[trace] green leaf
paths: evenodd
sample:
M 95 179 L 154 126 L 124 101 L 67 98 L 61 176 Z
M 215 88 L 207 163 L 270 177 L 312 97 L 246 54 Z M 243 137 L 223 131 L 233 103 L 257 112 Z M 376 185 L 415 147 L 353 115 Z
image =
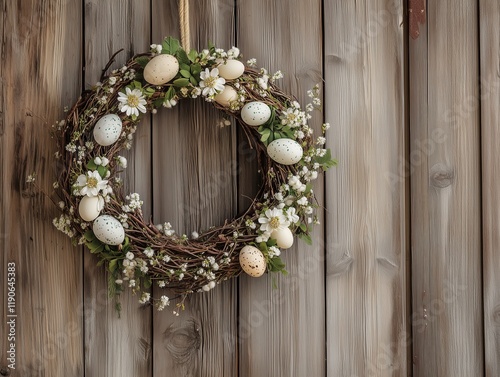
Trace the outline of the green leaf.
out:
M 197 86 L 198 84 L 198 82 L 195 77 L 191 76 L 189 79 L 190 83 L 194 86 Z
M 91 253 L 95 254 L 97 253 L 101 253 L 104 249 L 104 244 L 103 244 L 96 238 L 90 242 L 87 242 L 86 245 L 89 249 Z
M 189 59 L 187 54 L 186 53 L 183 49 L 178 49 L 175 55 L 180 64 L 190 64 L 190 59 Z
M 312 239 L 310 235 L 305 233 L 301 233 L 297 234 L 298 237 L 309 245 L 312 245 Z
M 266 143 L 271 135 L 271 131 L 268 129 L 267 129 L 261 133 L 261 137 L 260 140 L 264 143 Z
M 189 79 L 185 78 L 180 78 L 173 81 L 173 85 L 177 87 L 185 87 L 189 85 Z
M 180 74 L 185 78 L 189 78 L 191 77 L 191 73 L 187 70 L 180 70 Z
M 274 272 L 281 272 L 286 275 L 287 273 L 287 271 L 285 269 L 286 266 L 285 265 L 281 259 L 280 257 L 275 257 L 271 259 L 269 259 L 268 263 L 268 267 L 269 271 Z
M 99 174 L 102 178 L 105 178 L 106 174 L 108 170 L 108 168 L 101 165 L 100 164 L 97 168 L 97 170 Z
M 97 169 L 97 165 L 95 164 L 94 160 L 90 160 L 87 164 L 86 166 L 88 170 L 95 171 Z
M 191 50 L 188 54 L 188 57 L 191 62 L 195 62 L 198 56 L 198 52 L 196 50 L 192 49 Z
M 110 261 L 109 264 L 108 268 L 111 273 L 114 273 L 116 271 L 118 264 L 117 265 L 118 260 L 116 259 L 114 259 Z
M 165 97 L 167 100 L 171 100 L 175 96 L 176 92 L 175 93 L 175 88 L 171 86 L 171 88 L 170 86 L 167 92 L 166 91 Z
M 175 55 L 176 55 L 177 51 L 179 50 L 180 44 L 178 40 L 171 37 L 166 37 L 162 43 L 162 53 L 166 54 Z
M 142 56 L 137 58 L 136 57 L 135 62 L 138 64 L 142 67 L 144 68 L 150 60 L 149 57 L 145 56 Z
M 325 155 L 321 157 L 317 157 L 316 156 L 315 161 L 322 166 L 324 170 L 326 170 L 332 167 L 337 165 L 337 160 L 331 158 L 331 150 L 327 148 Z
M 87 242 L 91 242 L 96 239 L 96 238 L 92 230 L 88 229 L 84 234 L 84 237 Z
M 202 70 L 202 68 L 200 64 L 196 63 L 191 65 L 190 70 L 193 76 L 196 76 L 200 74 Z
M 180 69 L 183 70 L 189 71 L 190 69 L 190 65 L 182 63 L 180 65 Z
M 149 289 L 152 285 L 152 281 L 149 277 L 145 277 L 143 287 L 145 289 Z

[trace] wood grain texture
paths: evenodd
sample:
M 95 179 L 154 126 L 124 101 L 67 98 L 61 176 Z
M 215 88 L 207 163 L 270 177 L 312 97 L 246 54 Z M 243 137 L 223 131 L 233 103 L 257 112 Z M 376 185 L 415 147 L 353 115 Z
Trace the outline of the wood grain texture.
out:
M 328 209 L 326 218 L 327 274 L 326 280 L 327 336 L 327 376 L 407 376 L 407 351 L 410 343 L 406 307 L 406 259 L 407 253 L 405 177 L 399 162 L 404 158 L 407 129 L 405 122 L 405 95 L 403 1 L 370 0 L 353 2 L 327 0 L 325 6 L 325 114 L 332 124 L 332 135 L 329 145 L 339 160 L 339 167 L 326 173 L 326 204 Z
M 183 100 L 173 109 L 164 109 L 153 117 L 153 188 L 154 218 L 156 223 L 170 222 L 177 232 L 190 235 L 192 231 L 200 231 L 236 215 L 236 156 L 234 127 L 219 128 L 218 124 L 222 119 L 220 114 L 210 105 L 201 100 Z M 209 293 L 198 294 L 191 297 L 178 318 L 170 314 L 175 307 L 173 303 L 162 312 L 154 312 L 154 375 L 231 377 L 237 375 L 237 346 L 231 341 L 236 335 L 236 281 L 223 283 Z M 190 4 L 191 47 L 198 50 L 205 49 L 210 41 L 227 50 L 234 44 L 234 2 L 227 0 L 209 0 Z M 177 2 L 154 0 L 152 12 L 153 18 L 153 43 L 160 43 L 165 36 L 179 37 Z M 170 295 L 168 291 L 154 287 L 155 297 L 165 294 Z
M 428 1 L 427 28 L 416 41 L 410 41 L 410 87 L 410 127 L 411 131 L 410 158 L 412 199 L 411 210 L 412 237 L 413 347 L 414 376 L 483 376 L 483 355 L 481 275 L 480 151 L 478 73 L 478 3 L 471 0 L 450 1 Z
M 500 185 L 500 162 L 498 152 L 498 145 L 500 145 L 500 79 L 498 75 L 498 68 L 500 64 L 500 2 L 489 0 L 482 0 L 479 4 L 480 56 L 480 74 L 481 124 L 482 175 L 483 275 L 485 366 L 485 377 L 495 377 L 500 369 L 500 285 L 500 257 L 498 250 L 500 243 L 500 233 L 497 228 L 500 221 L 500 198 L 498 192 Z
M 281 253 L 290 275 L 282 276 L 274 274 L 257 279 L 246 276 L 241 277 L 239 294 L 240 308 L 238 341 L 240 348 L 240 377 L 272 376 L 325 376 L 325 314 L 324 291 L 324 233 L 319 225 L 312 234 L 313 247 L 296 240 L 296 245 Z M 321 1 L 312 0 L 302 1 L 274 2 L 260 0 L 256 1 L 238 1 L 238 45 L 247 58 L 256 57 L 259 67 L 265 67 L 272 73 L 279 69 L 286 76 L 279 84 L 286 92 L 295 94 L 304 106 L 310 101 L 305 92 L 316 84 L 322 82 L 322 52 Z M 255 179 L 250 173 L 241 176 L 239 184 L 239 195 L 252 195 L 257 187 Z M 256 161 L 252 159 L 245 145 L 241 144 L 240 162 L 247 162 L 242 169 L 255 169 Z M 320 132 L 322 113 L 315 113 L 311 123 L 317 136 Z M 322 179 L 315 183 L 314 189 L 319 202 L 323 203 Z M 319 219 L 323 222 L 323 210 L 318 210 Z M 244 208 L 248 201 L 240 200 Z
M 81 309 L 82 291 L 81 256 L 66 237 L 52 226 L 51 219 L 59 214 L 49 199 L 38 192 L 33 195 L 25 181 L 28 174 L 37 171 L 37 184 L 49 193 L 59 168 L 52 157 L 55 149 L 49 135 L 50 125 L 56 120 L 62 118 L 67 99 L 78 95 L 80 82 L 81 5 L 77 2 L 61 0 L 29 1 L 22 2 L 0 1 L 1 34 L 0 45 L 2 57 L 1 73 L 0 154 L 0 208 L 1 292 L 2 296 L 0 358 L 0 370 L 7 365 L 7 324 L 6 312 L 7 294 L 6 285 L 7 263 L 16 263 L 16 364 L 11 376 L 74 376 L 83 374 L 83 341 Z
M 107 274 L 103 266 L 97 266 L 98 259 L 84 248 L 85 268 L 84 272 L 85 336 L 85 373 L 91 376 L 150 376 L 152 372 L 152 307 L 142 307 L 138 302 L 138 297 L 131 294 L 131 290 L 127 289 L 121 296 L 122 311 L 120 318 L 115 309 L 114 300 L 107 297 Z M 150 2 L 146 0 L 108 1 L 85 0 L 84 4 L 85 36 L 84 41 L 85 63 L 85 87 L 89 88 L 99 81 L 103 69 L 116 51 L 123 49 L 110 69 L 120 68 L 132 55 L 150 50 Z M 125 181 L 125 193 L 138 192 L 145 204 L 143 208 L 145 217 L 151 216 L 151 141 L 150 118 L 146 117 L 139 125 L 131 152 L 122 154 L 129 160 Z

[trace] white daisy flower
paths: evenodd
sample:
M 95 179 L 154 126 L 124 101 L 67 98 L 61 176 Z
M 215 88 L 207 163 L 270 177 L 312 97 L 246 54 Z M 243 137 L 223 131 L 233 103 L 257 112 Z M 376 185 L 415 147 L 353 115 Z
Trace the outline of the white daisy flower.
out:
M 216 67 L 210 71 L 207 67 L 204 72 L 201 72 L 200 76 L 201 80 L 199 85 L 202 89 L 202 95 L 208 97 L 213 96 L 218 93 L 224 90 L 225 79 L 219 76 L 219 71 Z
M 264 232 L 271 232 L 275 230 L 280 229 L 287 228 L 290 224 L 290 223 L 285 216 L 282 210 L 277 208 L 275 208 L 266 210 L 264 214 L 259 217 L 259 222 L 261 225 L 260 230 Z
M 79 175 L 76 182 L 76 186 L 80 188 L 79 192 L 82 196 L 86 195 L 90 197 L 98 196 L 99 191 L 106 189 L 108 181 L 101 178 L 100 174 L 96 171 L 88 171 L 86 175 Z
M 118 100 L 120 102 L 119 106 L 121 111 L 126 113 L 127 116 L 133 116 L 131 115 L 139 116 L 139 112 L 146 113 L 146 101 L 141 90 L 137 89 L 130 90 L 127 86 L 126 93 L 120 92 Z

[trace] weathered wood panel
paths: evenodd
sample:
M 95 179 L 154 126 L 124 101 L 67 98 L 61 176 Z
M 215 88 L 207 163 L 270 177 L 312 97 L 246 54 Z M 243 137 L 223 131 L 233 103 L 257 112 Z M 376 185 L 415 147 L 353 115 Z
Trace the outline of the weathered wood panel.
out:
M 164 109 L 153 117 L 153 188 L 154 218 L 156 223 L 170 222 L 178 232 L 190 235 L 192 231 L 200 231 L 236 215 L 236 178 L 234 174 L 235 164 L 235 127 L 218 128 L 221 115 L 201 99 L 197 101 L 182 100 L 174 109 Z M 237 349 L 231 340 L 236 332 L 236 282 L 226 282 L 209 293 L 199 294 L 191 297 L 178 318 L 171 314 L 173 304 L 162 312 L 154 312 L 154 375 L 203 376 L 237 376 Z M 210 0 L 191 4 L 191 46 L 198 50 L 207 47 L 209 40 L 226 50 L 234 43 L 234 3 L 228 0 Z M 165 36 L 179 36 L 177 1 L 166 2 L 155 0 L 153 4 L 153 43 L 160 43 Z M 154 291 L 157 298 L 166 291 L 155 287 Z
M 324 291 L 324 245 L 322 228 L 317 226 L 313 235 L 314 246 L 309 246 L 296 239 L 296 245 L 282 254 L 290 274 L 285 277 L 272 274 L 256 280 L 244 275 L 240 280 L 239 298 L 240 302 L 239 330 L 240 360 L 240 377 L 273 376 L 323 376 L 325 372 L 325 314 Z M 296 95 L 303 106 L 309 101 L 306 91 L 322 81 L 322 36 L 321 1 L 312 0 L 306 1 L 271 2 L 260 0 L 256 1 L 238 1 L 238 45 L 248 58 L 256 57 L 259 67 L 266 67 L 271 73 L 279 69 L 286 76 L 279 85 L 287 91 Z M 251 195 L 248 188 L 256 188 L 255 179 L 245 173 L 239 181 L 240 194 Z M 316 112 L 311 124 L 318 136 L 322 122 L 322 115 Z M 315 192 L 319 201 L 323 202 L 322 180 L 315 183 Z M 243 149 L 244 155 L 240 155 L 240 160 L 251 156 Z M 245 168 L 257 165 L 255 160 L 247 163 Z M 324 221 L 321 208 L 318 213 L 320 221 Z M 272 287 L 276 281 L 277 288 Z
M 427 30 L 422 26 L 420 38 L 410 42 L 410 121 L 411 139 L 409 161 L 411 176 L 412 282 L 413 304 L 413 376 L 479 376 L 483 374 L 483 353 L 481 279 L 480 145 L 479 134 L 478 52 L 478 3 L 471 0 L 454 1 L 429 1 L 427 8 Z
M 1 292 L 2 302 L 1 319 L 0 366 L 3 375 L 9 375 L 5 368 L 7 364 L 7 320 L 15 319 L 16 353 L 15 370 L 11 371 L 13 376 L 74 376 L 83 374 L 82 323 L 81 311 L 82 291 L 81 254 L 71 246 L 68 238 L 60 234 L 50 222 L 59 213 L 49 199 L 39 193 L 33 195 L 25 182 L 27 175 L 37 170 L 37 184 L 49 193 L 59 168 L 53 159 L 54 147 L 49 135 L 49 124 L 63 117 L 63 108 L 69 98 L 75 98 L 80 90 L 80 78 L 81 4 L 76 1 L 29 1 L 4 1 L 0 3 L 2 63 L 0 69 L 1 74 L 0 153 L 0 208 Z M 16 318 L 6 318 L 7 312 L 7 265 L 12 262 L 16 264 Z
M 498 192 L 500 185 L 500 163 L 498 149 L 500 142 L 500 79 L 498 75 L 498 68 L 500 64 L 500 2 L 493 0 L 483 0 L 479 2 L 480 54 L 480 79 L 481 123 L 482 177 L 483 263 L 484 329 L 485 359 L 485 376 L 490 377 L 497 376 L 500 369 L 500 257 L 499 250 L 500 245 L 500 232 L 498 231 L 500 222 L 500 198 Z
M 407 129 L 405 122 L 405 94 L 403 1 L 370 0 L 353 2 L 329 0 L 325 2 L 325 94 L 325 114 L 332 124 L 332 137 L 329 145 L 339 160 L 339 167 L 327 172 L 326 221 L 327 270 L 326 285 L 327 331 L 327 376 L 407 376 L 407 350 L 410 342 L 407 326 L 406 297 L 406 262 L 407 250 L 405 177 L 399 162 L 404 158 Z
M 85 316 L 85 373 L 92 376 L 149 376 L 152 372 L 152 307 L 142 307 L 138 302 L 138 297 L 133 295 L 128 288 L 121 296 L 122 311 L 120 318 L 115 309 L 115 302 L 107 296 L 107 274 L 104 268 L 97 265 L 98 259 L 85 249 L 84 292 Z M 106 1 L 86 0 L 84 4 L 85 36 L 84 41 L 85 75 L 85 88 L 91 87 L 99 81 L 103 69 L 116 51 L 123 49 L 110 69 L 120 68 L 133 54 L 150 50 L 150 2 L 146 0 Z M 144 201 L 144 216 L 151 216 L 151 164 L 150 155 L 151 138 L 149 118 L 145 118 L 138 127 L 132 152 L 125 154 L 129 162 L 126 174 L 125 187 L 126 192 L 138 192 Z

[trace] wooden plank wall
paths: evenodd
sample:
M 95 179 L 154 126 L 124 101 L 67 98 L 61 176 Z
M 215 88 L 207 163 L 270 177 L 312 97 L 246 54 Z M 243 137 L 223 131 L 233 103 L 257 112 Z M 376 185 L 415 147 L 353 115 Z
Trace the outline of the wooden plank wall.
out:
M 353 2 L 338 0 L 205 0 L 191 1 L 191 43 L 194 48 L 204 48 L 209 40 L 226 49 L 234 45 L 272 71 L 281 69 L 285 75 L 282 86 L 306 104 L 306 90 L 323 81 L 325 107 L 311 121 L 317 134 L 323 121 L 331 122 L 329 146 L 341 164 L 316 184 L 315 193 L 326 208 L 319 212 L 323 226 L 315 229 L 313 248 L 299 242 L 284 254 L 290 276 L 273 278 L 242 278 L 224 284 L 207 294 L 193 296 L 179 317 L 140 306 L 134 296 L 123 294 L 121 319 L 107 297 L 106 274 L 86 250 L 75 247 L 49 223 L 57 212 L 48 198 L 32 192 L 24 181 L 36 169 L 37 183 L 48 191 L 59 168 L 51 156 L 55 149 L 48 134 L 49 125 L 63 116 L 62 108 L 75 102 L 81 90 L 95 84 L 110 56 L 123 47 L 112 68 L 120 67 L 133 53 L 142 52 L 167 35 L 178 36 L 177 0 L 0 0 L 0 190 L 0 292 L 0 375 L 7 375 L 7 303 L 6 274 L 10 262 L 17 265 L 16 369 L 10 376 L 242 376 L 370 377 L 375 376 L 497 376 L 500 365 L 499 231 L 500 201 L 498 193 L 500 122 L 500 7 L 497 0 L 427 0 L 427 19 L 417 40 L 408 39 L 406 0 L 365 0 Z M 158 223 L 169 220 L 177 231 L 189 233 L 219 222 L 246 207 L 256 185 L 255 158 L 235 126 L 217 127 L 220 117 L 207 103 L 188 102 L 145 119 L 139 128 L 126 177 L 127 190 L 140 192 L 147 213 Z
M 472 0 L 449 1 L 429 1 L 427 7 L 427 24 L 421 28 L 420 38 L 409 43 L 410 150 L 408 168 L 411 172 L 412 299 L 413 353 L 414 376 L 450 375 L 474 376 L 483 374 L 482 286 L 481 262 L 480 129 L 478 78 L 478 3 Z
M 338 168 L 327 173 L 326 261 L 327 349 L 327 373 L 332 376 L 406 376 L 409 347 L 406 310 L 407 290 L 407 265 L 408 241 L 406 227 L 408 217 L 406 205 L 406 180 L 401 170 L 399 158 L 404 155 L 407 132 L 405 121 L 405 75 L 403 6 L 401 2 L 371 0 L 352 2 L 338 0 L 325 3 L 325 18 L 332 21 L 325 24 L 325 44 L 326 118 L 333 123 L 331 146 L 341 162 Z

